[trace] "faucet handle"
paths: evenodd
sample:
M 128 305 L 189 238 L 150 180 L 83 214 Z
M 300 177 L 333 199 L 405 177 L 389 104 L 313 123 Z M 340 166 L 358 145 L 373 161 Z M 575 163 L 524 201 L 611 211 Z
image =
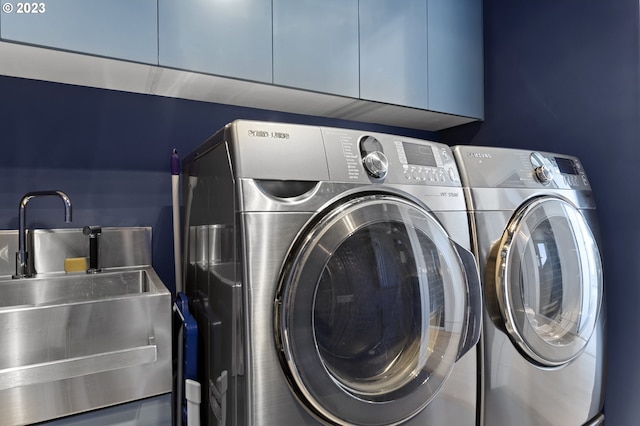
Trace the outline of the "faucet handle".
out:
M 89 268 L 86 273 L 95 273 L 100 271 L 99 263 L 99 259 L 98 236 L 102 233 L 102 228 L 99 226 L 83 226 L 83 234 L 89 236 Z
M 99 226 L 84 226 L 83 229 L 83 234 L 92 237 L 94 237 L 102 233 L 102 228 Z

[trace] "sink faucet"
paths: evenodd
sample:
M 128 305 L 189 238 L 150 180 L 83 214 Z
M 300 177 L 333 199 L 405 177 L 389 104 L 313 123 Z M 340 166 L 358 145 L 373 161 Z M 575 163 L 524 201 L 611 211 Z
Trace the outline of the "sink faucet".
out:
M 32 198 L 42 196 L 58 196 L 64 201 L 65 215 L 65 222 L 72 222 L 72 207 L 70 199 L 64 192 L 57 190 L 51 190 L 49 191 L 36 191 L 25 194 L 22 199 L 19 206 L 19 219 L 18 242 L 18 251 L 16 254 L 16 272 L 13 278 L 24 278 L 33 277 L 34 273 L 28 270 L 28 253 L 26 249 L 26 205 Z

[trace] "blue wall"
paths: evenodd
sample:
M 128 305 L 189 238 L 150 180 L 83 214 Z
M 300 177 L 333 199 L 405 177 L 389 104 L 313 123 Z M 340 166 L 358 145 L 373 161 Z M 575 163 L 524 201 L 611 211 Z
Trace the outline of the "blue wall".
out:
M 174 291 L 170 162 L 170 154 L 175 147 L 183 157 L 225 124 L 239 118 L 289 122 L 371 130 L 425 138 L 434 137 L 432 133 L 383 126 L 176 99 L 127 93 L 7 77 L 0 77 L 0 229 L 17 229 L 18 206 L 22 196 L 29 191 L 51 189 L 64 190 L 73 202 L 73 222 L 65 225 L 62 202 L 54 196 L 30 201 L 27 210 L 27 225 L 36 228 L 81 228 L 86 225 L 117 226 L 153 226 L 153 266 L 170 289 Z M 5 260 L 13 264 L 13 253 Z
M 445 142 L 517 147 L 570 153 L 581 157 L 594 188 L 602 234 L 608 311 L 609 348 L 607 397 L 605 406 L 607 426 L 624 426 L 640 424 L 640 254 L 640 168 L 638 164 L 640 157 L 639 15 L 638 0 L 589 1 L 579 0 L 539 0 L 527 2 L 485 0 L 485 123 L 469 125 L 440 134 Z

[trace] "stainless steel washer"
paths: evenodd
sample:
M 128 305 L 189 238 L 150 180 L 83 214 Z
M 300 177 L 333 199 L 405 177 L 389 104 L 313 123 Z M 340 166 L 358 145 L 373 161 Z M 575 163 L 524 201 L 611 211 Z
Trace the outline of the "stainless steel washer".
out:
M 488 426 L 572 426 L 601 424 L 604 397 L 605 359 L 605 323 L 603 277 L 595 204 L 589 181 L 579 160 L 571 156 L 542 152 L 470 146 L 458 146 L 453 149 L 460 170 L 469 208 L 474 247 L 483 279 L 485 302 L 485 312 L 481 342 L 483 361 L 480 424 Z
M 479 337 L 482 301 L 476 263 L 469 250 L 469 235 L 464 198 L 453 155 L 446 145 L 403 137 L 342 129 L 236 120 L 225 127 L 184 160 L 184 187 L 188 256 L 186 285 L 203 339 L 200 378 L 205 386 L 203 416 L 208 425 L 423 425 L 475 425 L 477 391 L 476 344 Z

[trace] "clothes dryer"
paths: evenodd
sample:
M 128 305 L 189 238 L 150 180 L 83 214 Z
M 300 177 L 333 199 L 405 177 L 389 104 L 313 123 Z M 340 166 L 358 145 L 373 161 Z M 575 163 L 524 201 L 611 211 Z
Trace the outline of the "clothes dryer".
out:
M 186 288 L 202 335 L 200 379 L 205 389 L 202 400 L 204 424 L 248 426 L 289 425 L 475 425 L 477 391 L 476 344 L 479 338 L 482 302 L 476 263 L 470 251 L 466 209 L 459 176 L 450 148 L 442 144 L 391 135 L 343 129 L 237 120 L 216 133 L 184 161 L 184 187 L 188 256 Z
M 482 366 L 480 424 L 488 426 L 575 426 L 603 423 L 605 364 L 605 318 L 603 276 L 595 204 L 590 184 L 580 161 L 572 156 L 542 152 L 471 146 L 457 146 L 453 151 L 459 166 L 469 208 L 474 247 L 483 279 L 485 310 L 481 342 Z

